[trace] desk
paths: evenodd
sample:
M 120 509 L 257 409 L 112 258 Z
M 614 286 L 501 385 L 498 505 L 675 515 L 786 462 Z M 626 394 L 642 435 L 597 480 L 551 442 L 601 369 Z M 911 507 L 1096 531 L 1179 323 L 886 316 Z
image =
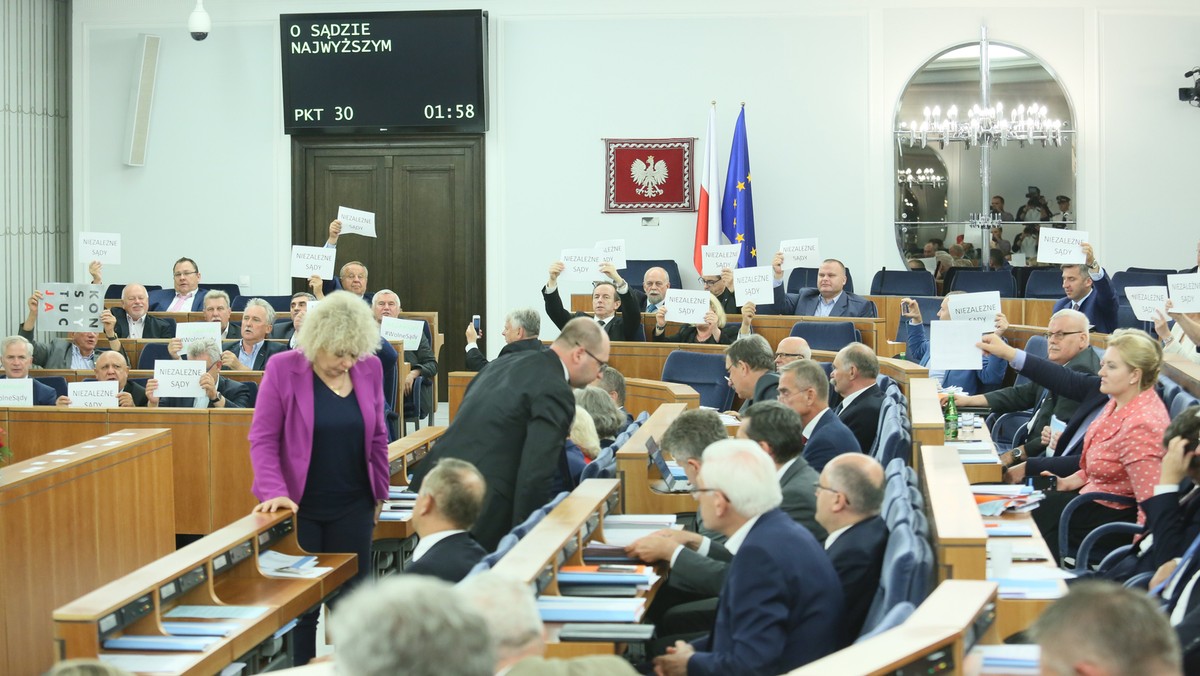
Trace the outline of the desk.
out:
M 52 611 L 56 606 L 174 550 L 171 468 L 171 431 L 158 429 L 132 431 L 98 438 L 64 448 L 65 453 L 11 464 L 0 469 L 0 629 L 0 672 L 7 674 L 39 674 L 54 663 Z
M 393 485 L 408 485 L 407 477 L 411 468 L 427 455 L 432 449 L 437 439 L 444 434 L 447 428 L 443 426 L 426 426 L 403 438 L 389 444 L 388 450 L 389 464 Z M 411 521 L 381 521 L 374 528 L 373 540 L 405 540 L 415 535 L 415 531 L 412 527 Z
M 636 514 L 680 514 L 696 512 L 697 502 L 687 493 L 664 493 L 653 490 L 650 483 L 661 478 L 657 469 L 649 466 L 649 456 L 646 446 L 647 439 L 659 441 L 667 428 L 688 406 L 682 403 L 662 404 L 617 452 L 617 476 L 621 481 L 622 512 Z
M 925 497 L 933 539 L 933 546 L 938 567 L 937 578 L 939 582 L 949 579 L 963 579 L 982 580 L 986 578 L 986 535 L 984 525 L 956 450 L 950 447 L 926 446 L 920 449 L 922 455 L 920 476 L 922 491 Z
M 179 550 L 165 556 L 56 609 L 53 614 L 56 643 L 63 658 L 95 658 L 101 651 L 101 639 L 124 635 L 166 635 L 161 626 L 165 613 L 178 605 L 265 605 L 269 610 L 253 619 L 228 621 L 239 625 L 237 630 L 199 653 L 162 653 L 166 655 L 194 655 L 194 662 L 183 674 L 212 674 L 249 654 L 253 663 L 255 648 L 292 620 L 321 602 L 356 573 L 358 563 L 354 554 L 320 553 L 319 564 L 333 569 L 316 578 L 280 578 L 264 576 L 257 565 L 258 554 L 269 549 L 287 554 L 303 554 L 296 540 L 295 516 L 287 510 L 270 514 L 251 514 Z M 139 617 L 129 617 L 128 609 L 140 607 L 146 612 Z M 253 664 L 255 670 L 269 665 Z
M 1169 355 L 1164 359 L 1163 374 L 1178 384 L 1186 391 L 1196 397 L 1200 397 L 1200 365 L 1180 355 Z
M 558 595 L 557 570 L 559 565 L 583 565 L 582 552 L 585 544 L 594 538 L 603 541 L 603 519 L 606 514 L 617 513 L 618 479 L 588 479 L 583 482 L 509 551 L 493 568 L 498 574 L 521 580 L 528 584 L 536 584 L 542 595 Z M 592 654 L 615 654 L 617 644 L 600 642 L 557 642 L 558 623 L 547 623 L 547 657 L 560 658 Z M 560 554 L 565 550 L 569 553 L 560 564 Z
M 798 669 L 788 672 L 788 676 L 825 676 L 837 674 L 885 675 L 909 667 L 904 673 L 933 673 L 932 665 L 945 660 L 943 655 L 950 657 L 955 667 L 950 673 L 960 674 L 965 654 L 974 644 L 996 644 L 1000 642 L 992 620 L 996 598 L 996 585 L 991 582 L 948 580 L 941 583 L 903 624 L 870 639 L 857 643 Z
M 912 428 L 914 469 L 920 472 L 921 447 L 925 445 L 940 446 L 945 442 L 945 422 L 938 394 L 938 385 L 935 380 L 928 378 L 910 380 L 909 411 Z
M 976 463 L 962 464 L 965 473 L 970 484 L 991 483 L 1003 483 L 1004 466 L 1000 462 L 998 453 L 991 437 L 990 431 L 984 421 L 981 427 L 968 430 L 960 428 L 957 441 L 966 442 L 981 442 L 986 444 L 989 449 L 988 453 L 992 456 L 993 462 L 980 464 Z
M 1055 600 L 1049 599 L 1000 599 L 998 603 L 997 616 L 997 627 L 1001 638 L 1006 638 L 1018 632 L 1028 629 L 1033 623 Z M 1029 526 L 1034 534 L 1030 537 L 1011 537 L 1003 539 L 1012 542 L 1014 548 L 1035 548 L 1047 560 L 1038 562 L 1014 562 L 1011 568 L 1015 571 L 1023 568 L 1042 567 L 1056 568 L 1053 558 L 1030 512 L 1012 514 L 1005 514 L 1001 520 Z M 1060 597 L 1067 593 L 1066 581 L 1059 580 L 1057 584 Z

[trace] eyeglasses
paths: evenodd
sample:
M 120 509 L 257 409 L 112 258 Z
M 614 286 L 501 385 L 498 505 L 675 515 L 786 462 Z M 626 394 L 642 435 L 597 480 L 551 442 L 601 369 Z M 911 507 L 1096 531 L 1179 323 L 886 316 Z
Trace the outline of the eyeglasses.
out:
M 722 281 L 720 277 L 713 279 L 706 279 L 702 277 L 698 279 L 705 287 L 709 287 L 717 284 Z
M 576 344 L 576 346 L 582 349 L 593 359 L 599 364 L 599 369 L 602 373 L 606 369 L 608 365 L 605 361 L 601 360 L 592 353 L 587 348 L 582 345 Z
M 793 358 L 803 358 L 805 355 L 798 353 L 792 353 L 776 352 L 775 357 L 776 359 L 788 357 Z
M 190 271 L 178 271 L 173 273 L 173 278 L 181 278 L 193 275 L 198 274 L 198 270 L 194 270 Z
M 712 488 L 705 488 L 693 487 L 689 489 L 689 492 L 694 499 L 699 499 L 699 495 L 703 493 L 721 493 L 720 489 Z
M 822 490 L 827 491 L 836 494 L 841 494 L 845 499 L 848 506 L 850 503 L 844 492 L 825 486 L 817 482 L 816 487 L 817 491 Z
M 1082 334 L 1082 331 L 1071 331 L 1067 332 L 1046 332 L 1042 335 L 1048 340 L 1060 340 L 1066 336 Z

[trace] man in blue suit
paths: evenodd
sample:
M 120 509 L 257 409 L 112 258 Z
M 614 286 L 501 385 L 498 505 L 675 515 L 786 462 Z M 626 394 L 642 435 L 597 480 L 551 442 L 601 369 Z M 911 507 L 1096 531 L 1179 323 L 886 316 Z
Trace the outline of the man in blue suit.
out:
M 704 450 L 703 462 L 694 491 L 704 523 L 729 537 L 725 547 L 735 554 L 719 597 L 716 620 L 710 634 L 690 644 L 682 641 L 655 660 L 656 672 L 670 675 L 781 674 L 827 655 L 835 649 L 843 610 L 842 588 L 830 561 L 813 535 L 777 508 L 782 499 L 776 465 L 753 441 L 736 439 L 716 442 Z
M 208 290 L 199 286 L 201 278 L 197 264 L 192 259 L 184 257 L 179 259 L 173 267 L 173 288 L 153 291 L 149 294 L 149 311 L 194 312 L 204 311 L 204 297 Z
M 803 440 L 805 444 L 803 452 L 804 459 L 819 473 L 832 458 L 843 453 L 857 453 L 863 451 L 853 432 L 828 408 L 829 382 L 822 367 L 816 362 L 809 360 L 797 360 L 783 367 L 780 377 L 778 399 L 798 413 L 804 424 Z
M 759 314 L 770 314 L 827 317 L 877 317 L 877 309 L 874 302 L 844 290 L 847 280 L 846 267 L 837 259 L 826 259 L 818 270 L 818 288 L 804 288 L 797 294 L 785 293 L 783 283 L 782 252 L 775 255 L 774 305 L 758 308 Z
M 1053 308 L 1054 312 L 1067 308 L 1083 312 L 1091 323 L 1094 331 L 1101 333 L 1112 333 L 1117 327 L 1118 298 L 1107 273 L 1097 262 L 1091 244 L 1085 243 L 1081 246 L 1087 258 L 1086 265 L 1062 265 L 1063 289 L 1067 297 L 1057 300 Z
M 930 370 L 930 377 L 938 381 L 942 388 L 956 386 L 961 388 L 964 393 L 975 395 L 993 391 L 1002 385 L 1007 365 L 1005 361 L 984 352 L 981 370 Z M 930 340 L 923 321 L 919 305 L 913 298 L 903 298 L 901 302 L 901 316 L 909 319 L 907 330 L 906 359 L 927 367 L 930 357 Z M 948 304 L 948 297 L 965 292 L 959 291 L 950 291 L 944 298 L 937 315 L 938 320 L 946 321 L 950 319 Z M 996 335 L 1001 336 L 1009 324 L 1002 314 L 997 314 Z

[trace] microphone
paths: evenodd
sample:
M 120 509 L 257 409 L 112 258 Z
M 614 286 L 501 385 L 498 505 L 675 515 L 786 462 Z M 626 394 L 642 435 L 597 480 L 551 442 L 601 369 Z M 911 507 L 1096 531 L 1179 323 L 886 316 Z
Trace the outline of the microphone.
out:
M 1191 77 L 1194 75 L 1200 74 L 1200 67 L 1198 67 L 1186 72 L 1184 75 L 1185 78 Z

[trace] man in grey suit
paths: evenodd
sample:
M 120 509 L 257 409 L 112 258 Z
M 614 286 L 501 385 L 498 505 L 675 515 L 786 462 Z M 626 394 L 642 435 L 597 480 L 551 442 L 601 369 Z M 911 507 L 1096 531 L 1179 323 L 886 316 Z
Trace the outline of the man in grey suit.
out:
M 29 298 L 27 302 L 29 310 L 26 320 L 19 328 L 18 334 L 33 344 L 33 365 L 48 369 L 61 369 L 94 370 L 97 353 L 110 349 L 117 352 L 122 352 L 121 343 L 115 332 L 115 319 L 110 311 L 102 314 L 102 326 L 108 342 L 108 348 L 97 347 L 98 334 L 94 332 L 68 332 L 65 338 L 53 338 L 48 344 L 34 339 L 34 330 L 36 326 L 39 306 L 42 299 L 42 293 L 36 290 Z

